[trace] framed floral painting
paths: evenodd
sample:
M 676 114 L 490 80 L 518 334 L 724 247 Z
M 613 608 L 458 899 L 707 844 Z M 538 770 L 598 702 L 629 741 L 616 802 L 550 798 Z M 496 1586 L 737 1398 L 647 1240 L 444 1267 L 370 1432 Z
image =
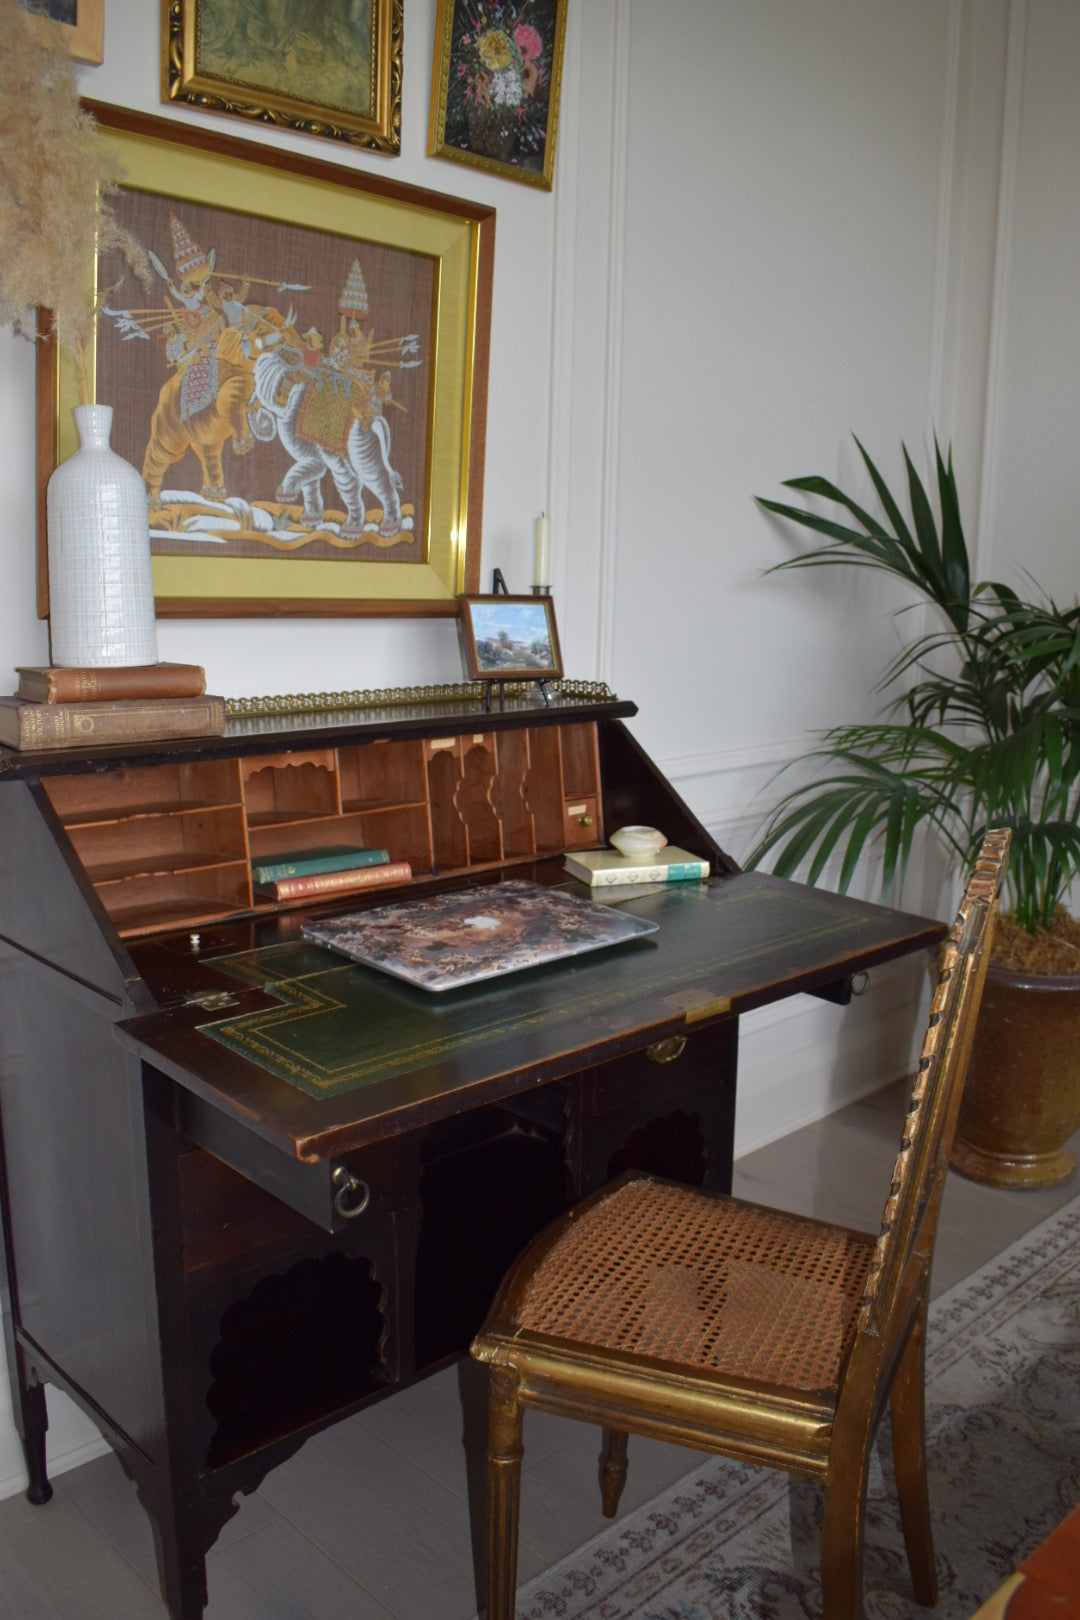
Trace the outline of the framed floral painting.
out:
M 115 250 L 101 249 L 86 271 L 97 287 L 98 316 L 89 367 L 95 401 L 113 408 L 111 447 L 141 472 L 147 493 L 156 607 L 159 616 L 457 615 L 457 597 L 478 582 L 494 223 L 494 210 L 202 129 L 88 102 L 125 178 L 109 201 L 117 221 L 143 248 L 149 265 L 144 286 Z M 39 348 L 39 514 L 50 471 L 74 449 L 71 406 L 79 400 L 73 364 L 52 343 Z M 39 533 L 39 612 L 48 613 L 47 549 Z
M 564 41 L 568 0 L 438 0 L 428 154 L 481 168 L 496 174 L 550 190 L 552 186 Z

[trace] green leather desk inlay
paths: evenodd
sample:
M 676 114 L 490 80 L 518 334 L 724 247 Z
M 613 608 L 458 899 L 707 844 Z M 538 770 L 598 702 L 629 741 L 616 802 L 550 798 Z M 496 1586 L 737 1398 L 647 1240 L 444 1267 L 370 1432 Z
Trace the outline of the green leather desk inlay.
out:
M 607 1022 L 612 1036 L 622 1033 L 629 1009 L 658 1003 L 654 1021 L 692 1006 L 707 999 L 716 1004 L 752 993 L 778 971 L 789 976 L 802 965 L 811 971 L 832 953 L 821 948 L 842 934 L 847 948 L 873 948 L 875 933 L 887 931 L 887 912 L 757 875 L 751 881 L 722 879 L 705 885 L 676 885 L 603 902 L 622 905 L 659 925 L 659 933 L 589 958 L 574 958 L 435 997 L 305 942 L 291 942 L 215 959 L 214 967 L 277 997 L 281 1006 L 203 1025 L 201 1032 L 312 1097 L 338 1094 L 526 1035 L 579 1027 L 583 1016 Z

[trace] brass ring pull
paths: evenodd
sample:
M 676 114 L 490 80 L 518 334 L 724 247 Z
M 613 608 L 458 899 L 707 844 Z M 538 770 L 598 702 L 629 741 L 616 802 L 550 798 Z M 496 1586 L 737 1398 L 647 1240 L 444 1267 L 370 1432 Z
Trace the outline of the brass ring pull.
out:
M 331 1174 L 331 1181 L 336 1190 L 333 1202 L 334 1211 L 343 1219 L 348 1220 L 357 1218 L 369 1207 L 371 1195 L 369 1185 L 364 1181 L 354 1176 L 343 1166 L 338 1165 Z
M 674 1036 L 654 1043 L 646 1048 L 646 1057 L 651 1061 L 658 1064 L 667 1064 L 676 1061 L 684 1052 L 688 1039 L 684 1036 Z

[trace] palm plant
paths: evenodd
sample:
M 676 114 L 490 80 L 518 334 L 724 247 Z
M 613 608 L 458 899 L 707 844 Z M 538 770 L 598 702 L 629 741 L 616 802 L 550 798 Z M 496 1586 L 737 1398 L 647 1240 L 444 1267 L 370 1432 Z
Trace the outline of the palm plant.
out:
M 883 891 L 904 877 L 917 830 L 930 828 L 965 869 L 989 826 L 1009 826 L 1013 832 L 1007 905 L 1016 923 L 1029 933 L 1049 927 L 1080 871 L 1080 607 L 1062 608 L 1038 590 L 1026 601 L 1004 583 L 973 582 L 952 464 L 935 441 L 938 516 L 904 446 L 910 524 L 863 445 L 855 439 L 883 512 L 884 522 L 824 477 L 797 478 L 784 485 L 841 507 L 857 526 L 803 507 L 762 499 L 762 507 L 827 538 L 828 542 L 777 565 L 778 569 L 851 565 L 878 569 L 904 582 L 933 610 L 934 624 L 911 639 L 884 670 L 877 689 L 890 697 L 881 720 L 829 728 L 809 757 L 819 767 L 815 779 L 786 793 L 772 811 L 748 863 L 754 866 L 772 851 L 774 870 L 788 877 L 808 863 L 808 880 L 815 883 L 831 859 L 840 860 L 839 887 L 846 890 L 870 845 L 881 848 Z

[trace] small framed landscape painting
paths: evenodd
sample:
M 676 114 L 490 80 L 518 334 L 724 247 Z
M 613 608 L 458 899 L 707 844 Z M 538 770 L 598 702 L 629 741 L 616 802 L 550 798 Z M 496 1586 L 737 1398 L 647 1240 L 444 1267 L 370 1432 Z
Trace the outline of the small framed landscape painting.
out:
M 551 680 L 561 678 L 562 667 L 553 606 L 550 598 L 541 596 L 486 595 L 461 598 L 461 625 L 463 656 L 469 678 L 479 680 Z

